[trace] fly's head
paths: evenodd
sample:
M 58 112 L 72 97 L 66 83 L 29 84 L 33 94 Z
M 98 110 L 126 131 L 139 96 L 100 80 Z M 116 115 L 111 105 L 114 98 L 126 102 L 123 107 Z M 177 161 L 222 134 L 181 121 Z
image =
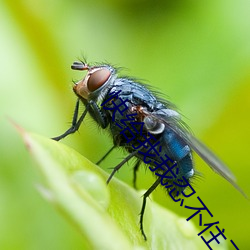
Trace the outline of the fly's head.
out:
M 73 89 L 76 95 L 82 99 L 87 100 L 94 99 L 98 99 L 99 97 L 103 98 L 105 92 L 105 88 L 113 82 L 116 77 L 116 73 L 114 68 L 108 65 L 93 66 L 89 66 L 88 64 L 81 62 L 74 62 L 71 67 L 72 69 L 77 70 L 86 70 L 87 72 L 86 76 L 83 79 L 76 83 Z

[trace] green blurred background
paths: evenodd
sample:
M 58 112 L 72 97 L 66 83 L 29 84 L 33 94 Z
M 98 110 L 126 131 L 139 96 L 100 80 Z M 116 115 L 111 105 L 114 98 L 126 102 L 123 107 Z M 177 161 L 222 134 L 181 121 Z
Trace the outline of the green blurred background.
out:
M 125 66 L 124 74 L 144 79 L 167 96 L 178 106 L 186 121 L 196 135 L 224 160 L 235 174 L 241 187 L 250 197 L 250 177 L 249 150 L 250 132 L 249 127 L 250 91 L 250 1 L 245 0 L 197 1 L 192 0 L 162 1 L 131 0 L 79 1 L 39 0 L 35 1 L 0 1 L 0 8 L 0 176 L 0 249 L 81 249 L 82 237 L 57 211 L 40 196 L 34 187 L 39 181 L 39 176 L 19 136 L 8 120 L 8 116 L 26 129 L 50 137 L 59 135 L 69 127 L 76 99 L 72 91 L 72 80 L 80 79 L 83 75 L 70 69 L 71 62 L 85 54 L 89 62 L 107 61 L 118 66 Z M 194 186 L 197 193 L 213 213 L 215 221 L 219 221 L 228 239 L 233 239 L 240 249 L 250 249 L 250 203 L 229 184 L 213 172 L 200 160 L 196 157 L 196 164 L 203 177 L 197 179 Z M 95 162 L 110 148 L 112 142 L 106 133 L 98 129 L 88 117 L 79 132 L 62 141 Z M 157 202 L 187 218 L 191 212 L 175 204 L 160 187 L 152 196 Z M 102 165 L 107 171 L 121 160 L 124 155 L 122 151 L 116 150 Z M 139 187 L 146 189 L 154 179 L 150 172 L 142 168 L 139 173 Z M 120 170 L 117 177 L 132 185 L 132 164 Z

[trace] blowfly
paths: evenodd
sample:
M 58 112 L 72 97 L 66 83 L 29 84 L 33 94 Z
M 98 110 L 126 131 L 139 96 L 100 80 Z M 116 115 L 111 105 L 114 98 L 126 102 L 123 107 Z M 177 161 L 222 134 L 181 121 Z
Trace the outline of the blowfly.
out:
M 144 194 L 140 216 L 140 229 L 145 240 L 146 236 L 143 227 L 143 217 L 146 205 L 146 199 L 154 190 L 160 184 L 164 186 L 169 194 L 173 197 L 177 197 L 189 185 L 181 185 L 183 178 L 188 183 L 195 173 L 194 164 L 192 157 L 192 151 L 194 151 L 216 172 L 232 184 L 237 189 L 243 193 L 237 184 L 234 176 L 224 163 L 220 160 L 203 144 L 190 133 L 173 104 L 157 96 L 148 86 L 128 77 L 119 77 L 117 70 L 112 66 L 108 64 L 90 66 L 86 62 L 74 62 L 71 67 L 74 70 L 81 70 L 87 72 L 86 76 L 73 86 L 73 90 L 77 97 L 75 109 L 71 127 L 63 134 L 52 139 L 58 141 L 78 130 L 87 113 L 89 113 L 96 123 L 103 129 L 108 129 L 113 139 L 113 146 L 98 163 L 100 163 L 114 148 L 119 147 L 125 148 L 128 154 L 122 162 L 115 167 L 107 181 L 108 183 L 116 172 L 127 162 L 132 158 L 136 158 L 134 169 L 134 177 L 133 182 L 135 187 L 137 169 L 142 163 L 146 163 L 155 174 L 157 179 Z M 86 107 L 83 113 L 79 115 L 79 106 L 81 102 Z

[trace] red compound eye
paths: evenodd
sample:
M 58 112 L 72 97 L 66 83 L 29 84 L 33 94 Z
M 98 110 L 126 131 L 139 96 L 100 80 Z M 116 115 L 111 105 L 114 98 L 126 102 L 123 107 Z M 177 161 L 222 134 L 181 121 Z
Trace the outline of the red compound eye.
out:
M 92 92 L 98 89 L 99 88 L 107 81 L 110 76 L 111 72 L 107 69 L 103 68 L 103 69 L 98 70 L 93 73 L 90 75 L 88 80 L 87 85 L 89 91 Z

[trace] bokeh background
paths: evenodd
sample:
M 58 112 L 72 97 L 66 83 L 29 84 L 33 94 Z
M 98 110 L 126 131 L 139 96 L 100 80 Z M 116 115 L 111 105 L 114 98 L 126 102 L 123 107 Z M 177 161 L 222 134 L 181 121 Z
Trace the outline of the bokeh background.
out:
M 176 104 L 194 133 L 225 161 L 235 174 L 241 187 L 250 196 L 249 130 L 250 88 L 250 1 L 244 0 L 213 0 L 207 1 L 181 0 L 173 1 L 119 0 L 73 1 L 45 0 L 27 1 L 0 1 L 0 8 L 0 245 L 0 249 L 80 249 L 82 242 L 80 234 L 49 204 L 36 191 L 35 184 L 39 182 L 39 175 L 19 136 L 7 118 L 12 119 L 26 129 L 50 137 L 58 135 L 69 127 L 76 99 L 72 91 L 72 80 L 80 79 L 83 75 L 70 69 L 71 63 L 84 55 L 90 62 L 107 61 L 118 66 L 125 66 L 124 74 L 144 79 L 167 96 L 170 100 Z M 250 203 L 229 184 L 213 172 L 200 160 L 196 157 L 197 170 L 203 174 L 194 184 L 196 191 L 214 215 L 215 221 L 219 221 L 228 239 L 233 239 L 240 249 L 248 249 L 250 245 L 249 235 L 250 229 Z M 89 117 L 81 127 L 80 132 L 65 139 L 63 143 L 73 147 L 95 163 L 111 146 L 112 142 L 105 132 L 98 130 Z M 187 218 L 191 213 L 176 204 L 160 188 L 153 194 L 153 199 L 164 206 Z M 150 172 L 142 168 L 139 173 L 138 187 L 146 189 L 154 179 Z M 116 150 L 102 165 L 107 171 L 125 156 L 122 151 Z M 128 165 L 118 172 L 117 177 L 132 185 L 132 165 Z

